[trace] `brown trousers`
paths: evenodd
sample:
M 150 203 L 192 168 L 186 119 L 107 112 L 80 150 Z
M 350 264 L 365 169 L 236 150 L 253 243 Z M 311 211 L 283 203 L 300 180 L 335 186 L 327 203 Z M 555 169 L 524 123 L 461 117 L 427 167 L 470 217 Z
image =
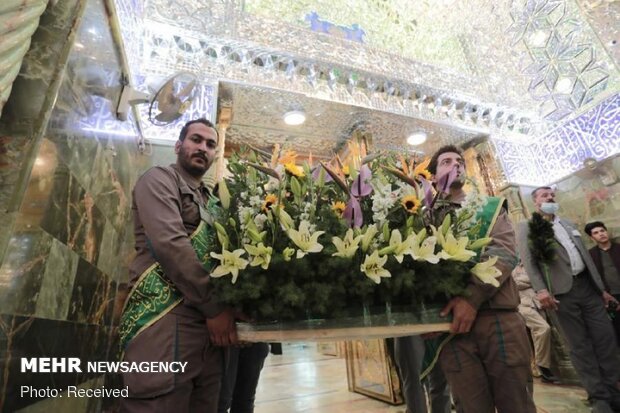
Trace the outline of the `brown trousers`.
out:
M 551 328 L 549 324 L 546 320 L 544 315 L 545 314 L 534 308 L 526 306 L 519 306 L 519 312 L 524 318 L 526 325 L 530 330 L 534 348 L 534 354 L 536 362 L 536 365 L 550 369 L 551 367 Z
M 216 413 L 223 365 L 222 350 L 209 344 L 205 318 L 195 316 L 181 305 L 163 317 L 132 340 L 127 347 L 124 360 L 131 362 L 154 361 L 176 361 L 187 362 L 184 373 L 123 373 L 124 386 L 128 386 L 129 396 L 121 401 L 121 413 L 191 413 L 195 412 Z
M 454 337 L 444 348 L 440 356 L 440 365 L 445 374 L 454 396 L 463 413 L 495 413 L 497 407 L 497 413 L 536 413 L 532 392 L 532 378 L 530 368 L 530 347 L 524 321 L 518 312 L 492 312 L 482 311 L 478 315 L 470 333 Z

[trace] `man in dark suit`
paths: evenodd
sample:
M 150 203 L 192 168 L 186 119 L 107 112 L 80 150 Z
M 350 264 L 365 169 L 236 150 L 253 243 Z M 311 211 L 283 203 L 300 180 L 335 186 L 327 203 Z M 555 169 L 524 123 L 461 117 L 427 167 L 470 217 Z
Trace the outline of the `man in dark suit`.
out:
M 597 245 L 589 250 L 592 258 L 600 274 L 606 289 L 616 300 L 620 300 L 620 244 L 613 242 L 609 236 L 606 226 L 603 222 L 597 221 L 589 223 L 585 226 L 585 231 Z M 608 311 L 612 317 L 614 327 L 619 346 L 620 344 L 620 314 L 616 314 L 620 308 L 612 304 L 610 308 L 608 305 Z
M 551 187 L 540 187 L 531 192 L 537 212 L 553 225 L 555 258 L 546 264 L 536 262 L 529 244 L 529 225 L 527 220 L 519 224 L 518 243 L 522 260 L 543 309 L 555 311 L 562 331 L 568 343 L 573 364 L 592 402 L 593 413 L 610 413 L 620 410 L 620 393 L 615 385 L 620 377 L 620 364 L 617 357 L 613 328 L 604 308 L 610 302 L 615 302 L 614 297 L 607 293 L 598 271 L 583 243 L 579 232 L 569 221 L 560 218 L 556 215 L 559 205 L 554 201 L 555 193 Z

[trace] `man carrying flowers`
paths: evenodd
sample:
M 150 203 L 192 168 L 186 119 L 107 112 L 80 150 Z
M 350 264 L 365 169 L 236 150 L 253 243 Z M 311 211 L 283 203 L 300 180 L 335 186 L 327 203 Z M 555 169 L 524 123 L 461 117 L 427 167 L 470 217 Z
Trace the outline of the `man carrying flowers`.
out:
M 209 254 L 206 248 L 215 232 L 210 226 L 213 198 L 200 180 L 212 164 L 216 154 L 218 137 L 213 124 L 204 118 L 188 122 L 183 128 L 175 147 L 177 162 L 169 166 L 150 168 L 137 182 L 133 192 L 133 207 L 136 256 L 130 267 L 131 289 L 122 315 L 119 332 L 124 359 L 129 362 L 178 361 L 186 363 L 183 372 L 137 373 L 125 373 L 122 378 L 129 391 L 129 398 L 123 399 L 121 410 L 125 412 L 192 411 L 216 412 L 222 364 L 222 351 L 218 347 L 237 343 L 233 310 L 220 306 L 216 301 L 204 257 Z
M 457 403 L 464 413 L 508 413 L 536 413 L 531 393 L 530 350 L 525 324 L 518 312 L 519 296 L 511 272 L 516 263 L 516 245 L 514 232 L 503 199 L 489 198 L 482 211 L 484 232 L 492 239 L 480 255 L 478 274 L 472 275 L 463 294 L 452 298 L 441 312 L 442 316 L 452 315 L 451 339 L 442 343 L 439 360 Z M 433 155 L 428 169 L 434 176 L 434 184 L 441 193 L 431 212 L 439 219 L 459 208 L 465 199 L 464 185 L 465 167 L 461 151 L 450 145 L 441 148 Z M 438 239 L 444 245 L 444 253 L 457 257 L 467 251 L 460 247 L 460 242 L 450 235 L 451 239 Z M 493 279 L 485 272 L 493 266 L 502 273 Z

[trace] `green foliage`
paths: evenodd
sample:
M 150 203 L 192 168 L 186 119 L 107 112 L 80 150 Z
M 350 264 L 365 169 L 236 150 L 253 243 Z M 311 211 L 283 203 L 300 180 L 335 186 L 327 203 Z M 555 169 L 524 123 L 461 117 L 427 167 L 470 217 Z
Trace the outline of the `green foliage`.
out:
M 555 247 L 556 245 L 555 236 L 552 223 L 544 219 L 541 214 L 534 212 L 528 224 L 529 228 L 528 238 L 530 250 L 535 261 L 541 264 L 550 264 L 555 258 Z

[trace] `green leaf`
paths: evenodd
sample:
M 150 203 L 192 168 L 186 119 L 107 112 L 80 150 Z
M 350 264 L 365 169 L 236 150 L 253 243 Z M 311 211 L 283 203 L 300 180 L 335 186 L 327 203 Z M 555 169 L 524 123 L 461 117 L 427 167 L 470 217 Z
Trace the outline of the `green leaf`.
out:
M 489 237 L 487 238 L 482 238 L 477 240 L 473 242 L 470 242 L 467 248 L 471 250 L 476 250 L 481 248 L 489 244 L 493 239 Z
M 447 235 L 450 229 L 451 221 L 451 214 L 449 213 L 448 212 L 445 216 L 440 228 L 444 236 Z
M 218 239 L 221 245 L 223 250 L 227 249 L 229 245 L 229 239 L 226 233 L 226 231 L 224 227 L 218 222 L 214 222 L 214 226 L 216 229 Z
M 385 222 L 382 228 L 383 237 L 385 242 L 389 242 L 390 236 L 390 230 L 389 223 L 387 222 Z
M 290 180 L 291 190 L 294 196 L 297 203 L 300 203 L 302 199 L 302 189 L 300 184 L 298 180 L 295 176 L 292 176 Z
M 218 183 L 218 193 L 221 204 L 223 208 L 227 210 L 230 208 L 230 204 L 231 198 L 230 193 L 228 187 L 226 183 L 226 179 L 221 179 Z

